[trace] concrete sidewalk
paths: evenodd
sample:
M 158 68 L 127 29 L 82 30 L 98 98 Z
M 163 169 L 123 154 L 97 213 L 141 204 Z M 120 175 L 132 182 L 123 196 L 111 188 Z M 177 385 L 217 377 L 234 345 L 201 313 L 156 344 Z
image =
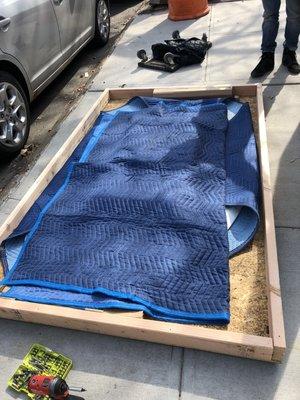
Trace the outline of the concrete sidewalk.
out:
M 21 322 L 0 320 L 0 361 L 2 368 L 0 379 L 0 398 L 6 400 L 13 398 L 11 393 L 5 392 L 7 378 L 17 366 L 32 343 L 39 342 L 70 356 L 75 363 L 69 377 L 69 382 L 92 388 L 85 395 L 86 400 L 112 399 L 116 400 L 165 399 L 202 400 L 206 399 L 235 400 L 298 400 L 300 396 L 300 347 L 299 343 L 300 307 L 300 157 L 300 76 L 289 76 L 280 65 L 281 49 L 279 44 L 278 51 L 277 69 L 264 81 L 264 95 L 275 209 L 276 229 L 288 350 L 283 364 L 277 365 L 196 351 L 44 326 L 26 324 Z M 187 85 L 250 82 L 249 74 L 259 58 L 261 0 L 248 0 L 213 4 L 211 14 L 199 20 L 175 23 L 168 20 L 166 12 L 161 12 L 137 16 L 98 75 L 89 91 L 75 111 L 70 114 L 34 168 L 12 193 L 0 216 L 2 220 L 16 204 L 95 99 L 105 87 L 114 86 Z M 149 51 L 151 44 L 169 37 L 174 29 L 179 29 L 183 36 L 201 36 L 203 32 L 207 32 L 214 45 L 201 67 L 195 66 L 180 70 L 173 75 L 137 68 L 136 50 L 143 48 Z M 282 44 L 284 24 L 282 22 L 278 42 Z M 282 11 L 281 22 L 286 18 Z

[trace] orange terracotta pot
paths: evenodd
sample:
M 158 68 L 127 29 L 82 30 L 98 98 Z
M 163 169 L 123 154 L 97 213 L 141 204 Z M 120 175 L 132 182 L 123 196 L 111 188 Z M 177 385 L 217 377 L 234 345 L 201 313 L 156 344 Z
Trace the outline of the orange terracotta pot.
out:
M 198 18 L 205 15 L 209 13 L 210 9 L 207 0 L 168 0 L 169 14 L 169 19 L 176 21 L 182 20 L 193 19 Z

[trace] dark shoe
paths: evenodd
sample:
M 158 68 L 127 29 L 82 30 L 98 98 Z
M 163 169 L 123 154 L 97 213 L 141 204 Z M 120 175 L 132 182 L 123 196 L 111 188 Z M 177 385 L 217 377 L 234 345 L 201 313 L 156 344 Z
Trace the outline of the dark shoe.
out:
M 263 52 L 260 60 L 258 64 L 255 68 L 251 73 L 251 77 L 254 78 L 258 78 L 270 72 L 274 69 L 274 53 L 272 52 Z
M 282 64 L 287 67 L 287 68 L 290 73 L 295 74 L 295 75 L 300 73 L 300 66 L 298 62 L 297 61 L 296 52 L 288 49 L 289 48 L 284 48 L 283 56 L 282 60 Z

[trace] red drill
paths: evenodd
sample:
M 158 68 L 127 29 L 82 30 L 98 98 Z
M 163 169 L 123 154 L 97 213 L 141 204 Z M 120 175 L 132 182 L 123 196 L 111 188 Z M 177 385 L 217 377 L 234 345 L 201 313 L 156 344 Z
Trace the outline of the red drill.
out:
M 28 389 L 31 393 L 42 396 L 48 396 L 54 400 L 59 400 L 72 399 L 72 396 L 70 396 L 69 391 L 83 392 L 86 390 L 82 388 L 73 387 L 69 387 L 66 382 L 66 381 L 59 377 L 38 375 L 33 375 L 30 379 L 28 383 Z

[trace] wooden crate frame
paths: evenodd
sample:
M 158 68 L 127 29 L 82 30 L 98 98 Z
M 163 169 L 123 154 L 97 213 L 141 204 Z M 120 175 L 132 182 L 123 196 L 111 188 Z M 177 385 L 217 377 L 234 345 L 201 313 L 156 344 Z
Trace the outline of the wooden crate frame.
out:
M 177 88 L 126 88 L 106 89 L 84 117 L 41 174 L 0 228 L 0 244 L 16 228 L 23 217 L 51 180 L 64 164 L 79 143 L 93 125 L 100 112 L 104 109 L 111 100 L 129 99 L 135 96 L 153 96 L 167 98 L 197 98 L 239 96 L 254 97 L 256 101 L 258 124 L 258 144 L 262 183 L 265 231 L 266 274 L 267 284 L 269 331 L 269 337 L 264 337 L 197 326 L 143 319 L 143 312 L 126 312 L 91 310 L 87 309 L 83 310 L 21 301 L 5 298 L 0 298 L 0 317 L 22 321 L 56 326 L 165 344 L 221 353 L 230 355 L 267 361 L 280 362 L 283 357 L 286 345 L 285 338 L 276 243 L 267 143 L 262 91 L 261 85 L 243 85 L 241 86 L 229 86 Z

